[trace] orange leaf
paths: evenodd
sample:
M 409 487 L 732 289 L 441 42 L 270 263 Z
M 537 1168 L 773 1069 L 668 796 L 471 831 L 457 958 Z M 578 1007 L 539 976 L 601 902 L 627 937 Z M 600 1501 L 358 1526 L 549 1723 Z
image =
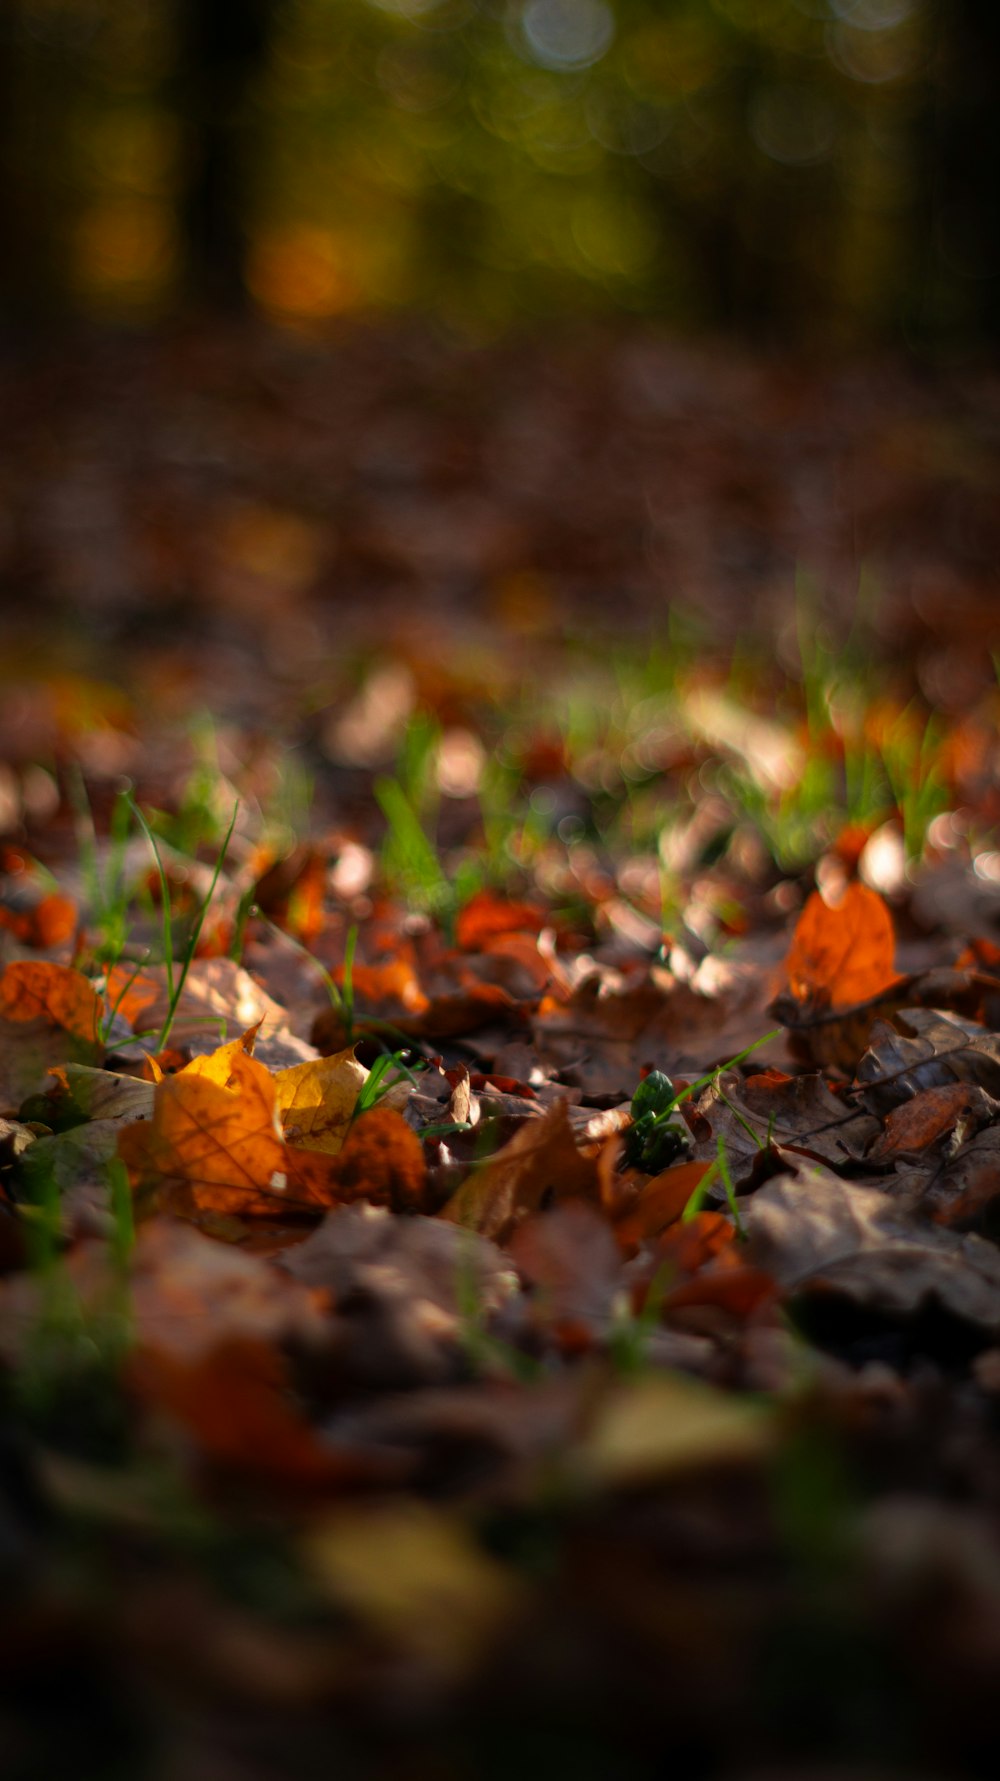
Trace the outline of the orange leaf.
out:
M 18 1107 L 27 1096 L 48 1088 L 47 1073 L 52 1066 L 70 1063 L 100 1064 L 102 1053 L 99 1032 L 104 1005 L 88 980 L 80 973 L 68 967 L 43 961 L 18 961 L 8 965 L 0 978 L 0 1109 Z
M 817 891 L 809 897 L 796 928 L 785 966 L 792 995 L 799 1003 L 826 1008 L 850 1008 L 867 1001 L 899 980 L 894 969 L 895 942 L 891 914 L 880 895 L 860 883 L 850 883 L 836 906 L 827 904 Z
M 119 1150 L 137 1183 L 166 1195 L 171 1209 L 181 1212 L 272 1215 L 282 1209 L 287 1180 L 284 1148 L 278 1123 L 273 1079 L 265 1067 L 246 1055 L 237 1044 L 224 1047 L 217 1069 L 227 1071 L 226 1083 L 211 1079 L 212 1059 L 202 1059 L 156 1084 L 152 1121 L 128 1128 L 119 1136 Z
M 545 925 L 546 917 L 544 910 L 533 904 L 511 902 L 489 891 L 481 891 L 472 897 L 459 914 L 456 925 L 456 943 L 461 950 L 471 952 L 481 951 L 491 940 L 500 935 L 525 932 L 535 934 Z
M 713 1166 L 710 1162 L 689 1161 L 673 1167 L 650 1179 L 641 1189 L 637 1198 L 615 1222 L 615 1234 L 623 1250 L 630 1255 L 647 1239 L 654 1238 L 680 1218 L 694 1190 Z
M 384 1106 L 375 1108 L 361 1116 L 351 1129 L 340 1153 L 331 1163 L 329 1178 L 335 1187 L 334 1197 L 341 1202 L 366 1199 L 375 1204 L 388 1205 L 398 1211 L 419 1209 L 424 1196 L 426 1185 L 426 1168 L 421 1142 L 399 1112 Z
M 44 961 L 18 961 L 8 965 L 0 979 L 0 1019 L 12 1022 L 28 1022 L 41 1019 L 79 1038 L 92 1041 L 96 1038 L 103 1011 L 102 1001 L 87 978 L 72 968 Z
M 252 1337 L 227 1337 L 207 1351 L 187 1359 L 163 1349 L 141 1349 L 129 1367 L 131 1386 L 142 1399 L 170 1415 L 193 1436 L 203 1456 L 218 1466 L 253 1475 L 274 1485 L 311 1490 L 328 1488 L 356 1480 L 372 1468 L 363 1461 L 326 1448 L 287 1398 L 287 1365 L 275 1350 Z

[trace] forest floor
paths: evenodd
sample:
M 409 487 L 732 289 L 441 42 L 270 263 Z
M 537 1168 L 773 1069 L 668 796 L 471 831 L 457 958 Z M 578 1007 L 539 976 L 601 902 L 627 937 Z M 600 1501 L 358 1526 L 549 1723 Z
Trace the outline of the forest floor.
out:
M 7 1774 L 109 1781 L 313 1781 L 313 1777 L 697 1776 L 753 1781 L 994 1775 L 1000 1611 L 1000 699 L 993 649 L 1000 540 L 1000 380 L 978 369 L 918 374 L 896 362 L 790 366 L 631 330 L 471 347 L 418 328 L 370 328 L 318 344 L 253 329 L 75 340 L 0 363 L 8 448 L 0 486 L 0 1564 L 0 1734 Z

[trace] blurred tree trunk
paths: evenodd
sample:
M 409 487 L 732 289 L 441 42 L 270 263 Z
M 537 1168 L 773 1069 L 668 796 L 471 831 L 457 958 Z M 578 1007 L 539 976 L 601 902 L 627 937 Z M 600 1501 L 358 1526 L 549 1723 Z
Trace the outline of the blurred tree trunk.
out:
M 186 171 L 180 206 L 191 295 L 204 304 L 230 310 L 242 307 L 246 297 L 245 266 L 247 241 L 253 206 L 255 143 L 253 108 L 255 82 L 264 71 L 277 0 L 175 0 L 178 22 L 177 109 L 184 122 L 187 145 Z
M 930 80 L 930 116 L 918 120 L 922 138 L 917 150 L 924 162 L 924 198 L 921 220 L 925 238 L 926 302 L 930 312 L 922 319 L 943 334 L 977 334 L 996 340 L 1000 335 L 1000 79 L 1000 3 L 996 0 L 937 0 L 933 11 Z
M 78 44 L 67 38 L 58 16 L 46 32 L 35 20 L 31 29 L 23 0 L 5 0 L 0 7 L 0 283 L 0 313 L 16 324 L 34 327 L 62 313 L 67 303 L 68 265 L 71 253 L 69 226 L 71 211 L 68 171 L 73 165 L 71 130 Z

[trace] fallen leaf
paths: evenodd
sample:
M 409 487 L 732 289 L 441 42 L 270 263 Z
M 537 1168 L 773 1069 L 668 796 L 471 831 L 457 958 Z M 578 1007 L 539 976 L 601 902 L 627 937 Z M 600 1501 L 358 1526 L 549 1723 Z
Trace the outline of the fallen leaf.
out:
M 764 968 L 750 965 L 713 975 L 711 994 L 656 968 L 638 984 L 627 988 L 606 987 L 597 975 L 585 979 L 568 1000 L 545 996 L 531 1025 L 539 1066 L 591 1094 L 631 1097 L 644 1067 L 658 1068 L 671 1077 L 699 1075 L 733 1057 L 767 1032 L 767 1009 L 773 989 L 772 973 Z M 762 1060 L 788 1062 L 783 1036 L 757 1054 Z
M 787 1295 L 809 1291 L 834 1292 L 889 1315 L 913 1316 L 928 1302 L 936 1302 L 954 1316 L 994 1335 L 1000 1330 L 1000 1252 L 975 1234 L 961 1235 L 937 1226 L 920 1225 L 880 1191 L 848 1182 L 819 1166 L 772 1179 L 748 1200 L 745 1216 L 749 1237 L 747 1257 L 770 1272 Z
M 402 1115 L 392 1107 L 378 1106 L 360 1116 L 348 1134 L 338 1155 L 328 1160 L 328 1178 L 336 1198 L 346 1203 L 363 1198 L 377 1205 L 388 1205 L 398 1212 L 421 1209 L 425 1193 L 427 1172 L 421 1143 Z
M 898 979 L 894 968 L 895 938 L 890 910 L 878 893 L 857 882 L 849 883 L 836 905 L 827 903 L 817 890 L 809 897 L 797 924 L 785 965 L 791 996 L 801 1005 L 817 1010 L 850 1008 L 867 1001 L 890 987 Z
M 44 961 L 18 961 L 7 965 L 0 977 L 0 1110 L 16 1110 L 29 1094 L 42 1093 L 49 1085 L 46 1078 L 51 1066 L 69 1063 L 99 1064 L 103 1050 L 100 1038 L 103 1003 L 86 976 L 68 967 Z
M 608 1221 L 594 1208 L 582 1201 L 569 1201 L 542 1215 L 528 1220 L 517 1229 L 508 1249 L 509 1256 L 533 1290 L 531 1310 L 534 1323 L 552 1330 L 564 1345 L 576 1343 L 584 1347 L 591 1338 L 607 1336 L 612 1319 L 614 1302 L 621 1289 L 621 1257 Z
M 67 1064 L 55 1067 L 49 1072 L 64 1088 L 78 1110 L 89 1119 L 141 1120 L 152 1116 L 154 1101 L 154 1084 L 150 1081 L 82 1064 Z
M 582 1477 L 607 1489 L 642 1488 L 656 1481 L 692 1471 L 747 1463 L 764 1457 L 773 1443 L 773 1424 L 767 1412 L 706 1385 L 681 1377 L 662 1374 L 619 1386 L 604 1399 L 576 1460 Z
M 615 1220 L 615 1235 L 625 1254 L 632 1254 L 646 1241 L 659 1237 L 665 1229 L 679 1219 L 695 1190 L 713 1166 L 710 1161 L 688 1161 L 674 1166 L 651 1179 L 640 1188 L 637 1196 Z
M 880 1021 L 872 1029 L 870 1046 L 857 1064 L 856 1081 L 862 1086 L 864 1103 L 871 1111 L 882 1115 L 924 1090 L 957 1082 L 976 1084 L 992 1096 L 1000 1099 L 1000 1035 L 990 1033 L 977 1023 L 932 1010 L 910 1009 L 897 1017 L 903 1031 Z
M 1000 1104 L 976 1086 L 961 1082 L 953 1082 L 920 1091 L 888 1114 L 882 1131 L 868 1150 L 868 1160 L 883 1161 L 903 1155 L 924 1152 L 961 1125 L 966 1137 L 1000 1114 Z
M 332 1211 L 309 1238 L 278 1256 L 274 1266 L 305 1285 L 324 1289 L 331 1294 L 335 1368 L 352 1386 L 405 1387 L 451 1379 L 461 1370 L 465 1355 L 463 1335 L 473 1319 L 478 1327 L 503 1306 L 516 1290 L 516 1278 L 501 1251 L 485 1239 L 447 1223 L 418 1215 L 403 1219 L 365 1204 Z
M 357 1060 L 351 1047 L 332 1056 L 318 1059 L 277 1072 L 273 1078 L 278 1112 L 285 1138 L 289 1144 L 334 1155 L 342 1149 L 360 1091 L 368 1077 L 368 1070 Z
M 921 1202 L 922 1209 L 937 1223 L 960 1228 L 976 1223 L 1000 1195 L 1000 1127 L 994 1124 L 978 1132 L 953 1155 L 945 1158 L 924 1190 Z
M 233 1033 L 240 1035 L 255 1025 L 263 1038 L 269 1038 L 286 1023 L 285 1010 L 265 993 L 246 970 L 230 959 L 195 960 L 188 972 L 177 1004 L 170 1041 L 176 1047 L 210 1041 L 213 1048 Z M 146 966 L 136 974 L 122 966 L 115 966 L 108 975 L 107 1002 L 138 1032 L 158 1034 L 168 1018 L 170 1006 L 165 966 Z
M 487 889 L 472 896 L 462 909 L 457 919 L 455 931 L 456 943 L 461 950 L 468 952 L 480 952 L 497 936 L 518 933 L 537 934 L 546 923 L 546 912 L 537 905 L 510 901 Z
M 559 1102 L 540 1118 L 527 1120 L 502 1149 L 472 1173 L 447 1203 L 440 1216 L 503 1243 L 523 1219 L 549 1202 L 569 1198 L 600 1200 L 600 1179 L 596 1160 L 581 1153 L 574 1138 L 565 1103 Z
M 453 1684 L 488 1660 L 489 1648 L 513 1619 L 523 1600 L 525 1587 L 513 1571 L 482 1550 L 458 1516 L 412 1501 L 351 1508 L 311 1530 L 301 1548 L 307 1572 L 342 1613 L 346 1611 L 393 1651 L 395 1663 L 406 1659 L 439 1683 Z
M 226 1083 L 211 1078 L 212 1060 L 200 1060 L 155 1085 L 152 1120 L 124 1128 L 118 1146 L 136 1186 L 151 1192 L 172 1210 L 190 1214 L 277 1215 L 287 1206 L 287 1157 L 278 1122 L 273 1078 L 263 1065 L 251 1058 L 235 1043 L 222 1048 L 223 1060 L 216 1068 L 226 1073 Z
M 256 1337 L 227 1336 L 191 1358 L 163 1348 L 142 1348 L 132 1357 L 127 1370 L 127 1384 L 142 1402 L 179 1423 L 196 1443 L 200 1456 L 226 1471 L 286 1489 L 322 1491 L 353 1485 L 372 1476 L 373 1464 L 359 1455 L 339 1452 L 324 1445 L 290 1400 L 288 1367 L 282 1356 Z

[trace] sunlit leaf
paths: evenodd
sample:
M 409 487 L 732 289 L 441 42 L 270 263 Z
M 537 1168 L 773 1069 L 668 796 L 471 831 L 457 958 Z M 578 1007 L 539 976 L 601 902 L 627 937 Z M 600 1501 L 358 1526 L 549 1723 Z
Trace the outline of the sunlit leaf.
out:
M 277 1072 L 274 1077 L 277 1110 L 286 1140 L 289 1144 L 334 1155 L 342 1149 L 358 1096 L 369 1073 L 355 1056 L 352 1047 L 331 1056 L 311 1061 Z
M 826 902 L 818 891 L 811 894 L 799 919 L 785 965 L 791 994 L 799 1003 L 817 1008 L 850 1008 L 880 994 L 898 979 L 894 969 L 895 939 L 891 915 L 881 896 L 861 883 L 851 883 L 834 906 Z

